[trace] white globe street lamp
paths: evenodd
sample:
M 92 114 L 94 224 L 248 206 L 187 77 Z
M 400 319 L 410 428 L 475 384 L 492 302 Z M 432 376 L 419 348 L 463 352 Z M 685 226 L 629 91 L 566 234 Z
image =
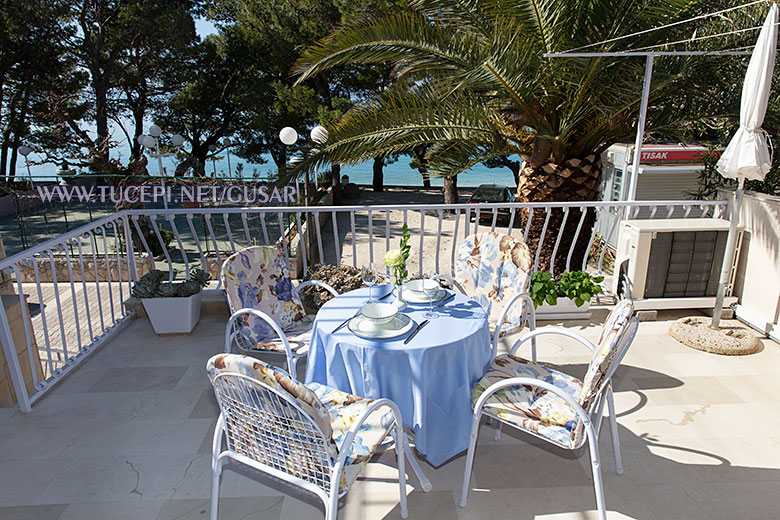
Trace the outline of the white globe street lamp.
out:
M 28 176 L 31 187 L 34 185 L 30 169 L 28 157 L 33 150 L 32 148 L 26 145 L 22 145 L 17 148 L 18 153 L 22 155 L 25 159 L 25 163 L 28 174 Z
M 228 177 L 232 177 L 232 170 L 230 162 L 230 154 L 229 149 L 232 144 L 233 144 L 230 138 L 226 137 L 224 137 L 222 141 L 222 145 L 225 146 L 228 165 Z
M 288 146 L 294 145 L 298 138 L 296 130 L 291 127 L 284 127 L 279 134 L 280 141 L 284 144 Z
M 171 137 L 171 141 L 174 147 L 181 147 L 184 142 L 184 137 L 179 134 L 175 134 Z
M 326 143 L 329 136 L 327 129 L 320 125 L 316 125 L 311 131 L 310 135 L 311 141 L 317 144 L 321 145 Z
M 209 151 L 212 155 L 213 175 L 216 179 L 216 164 L 215 166 L 216 157 L 215 153 L 218 147 L 214 144 L 210 145 L 209 145 L 208 149 Z
M 149 128 L 149 135 L 150 135 L 155 138 L 159 138 L 161 136 L 162 132 L 161 128 L 159 126 L 155 125 L 151 125 Z

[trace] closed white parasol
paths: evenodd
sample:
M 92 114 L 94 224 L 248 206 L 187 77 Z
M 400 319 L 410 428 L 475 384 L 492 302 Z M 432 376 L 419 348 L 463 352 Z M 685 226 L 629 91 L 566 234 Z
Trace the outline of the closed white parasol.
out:
M 733 263 L 736 235 L 736 229 L 745 179 L 762 180 L 771 168 L 771 156 L 768 137 L 762 127 L 767 108 L 774 68 L 778 33 L 778 5 L 773 3 L 761 30 L 747 69 L 742 91 L 740 115 L 740 126 L 717 163 L 717 169 L 722 176 L 738 180 L 738 187 L 731 213 L 731 223 L 712 321 L 713 329 L 718 327 L 730 269 Z

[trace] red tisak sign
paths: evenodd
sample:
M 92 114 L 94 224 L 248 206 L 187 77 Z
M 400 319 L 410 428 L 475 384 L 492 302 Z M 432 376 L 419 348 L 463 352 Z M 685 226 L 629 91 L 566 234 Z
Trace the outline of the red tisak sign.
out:
M 642 148 L 640 163 L 657 162 L 689 162 L 702 160 L 702 155 L 708 153 L 707 149 L 696 148 L 688 149 L 664 149 Z

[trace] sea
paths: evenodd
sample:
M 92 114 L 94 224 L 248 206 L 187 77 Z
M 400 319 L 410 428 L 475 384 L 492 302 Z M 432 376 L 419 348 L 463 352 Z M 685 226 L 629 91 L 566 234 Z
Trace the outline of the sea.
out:
M 211 176 L 266 180 L 276 168 L 269 155 L 266 164 L 253 164 L 231 154 L 229 160 L 226 153 L 215 161 L 208 161 L 206 169 L 207 175 Z M 478 165 L 458 176 L 458 187 L 476 187 L 482 184 L 502 184 L 513 188 L 515 184 L 512 172 L 507 168 L 489 168 L 483 165 Z M 423 179 L 419 172 L 409 166 L 410 158 L 403 156 L 394 162 L 384 165 L 384 186 L 406 186 L 413 187 L 422 185 Z M 54 181 L 61 180 L 57 173 L 58 167 L 52 164 L 33 164 L 42 160 L 42 156 L 34 152 L 29 155 L 30 163 L 30 175 L 35 182 Z M 352 166 L 342 166 L 342 175 L 347 175 L 350 182 L 361 185 L 371 185 L 373 180 L 373 165 L 370 161 Z M 163 158 L 162 167 L 163 175 L 171 177 L 177 162 L 171 158 Z M 24 158 L 19 156 L 16 171 L 18 179 L 27 178 L 28 175 Z M 148 170 L 151 176 L 160 176 L 160 167 L 157 159 L 149 158 Z M 125 161 L 129 153 L 114 149 L 112 156 Z M 443 179 L 434 177 L 430 180 L 433 187 L 443 186 Z

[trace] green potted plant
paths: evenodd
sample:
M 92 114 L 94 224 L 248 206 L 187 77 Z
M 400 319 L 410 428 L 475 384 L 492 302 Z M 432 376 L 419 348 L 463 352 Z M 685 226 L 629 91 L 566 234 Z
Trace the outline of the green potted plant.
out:
M 545 271 L 537 271 L 532 274 L 530 283 L 529 294 L 535 306 L 537 319 L 548 320 L 571 319 L 589 319 L 591 314 L 589 310 L 591 298 L 602 291 L 603 276 L 595 276 L 583 271 L 564 271 L 558 279 L 554 279 L 552 273 Z
M 189 280 L 178 282 L 167 282 L 168 272 L 153 270 L 141 277 L 133 286 L 132 295 L 141 301 L 154 330 L 158 334 L 190 333 L 199 320 L 202 297 L 202 290 L 208 283 L 210 278 L 208 274 L 201 269 L 192 269 Z
M 393 304 L 400 310 L 406 309 L 406 304 L 403 298 L 403 285 L 408 275 L 406 263 L 409 257 L 411 248 L 408 243 L 410 239 L 410 233 L 408 229 L 408 225 L 404 223 L 402 229 L 402 236 L 400 240 L 398 249 L 392 249 L 386 252 L 384 256 L 384 262 L 391 270 L 395 287 L 395 294 L 396 298 Z

